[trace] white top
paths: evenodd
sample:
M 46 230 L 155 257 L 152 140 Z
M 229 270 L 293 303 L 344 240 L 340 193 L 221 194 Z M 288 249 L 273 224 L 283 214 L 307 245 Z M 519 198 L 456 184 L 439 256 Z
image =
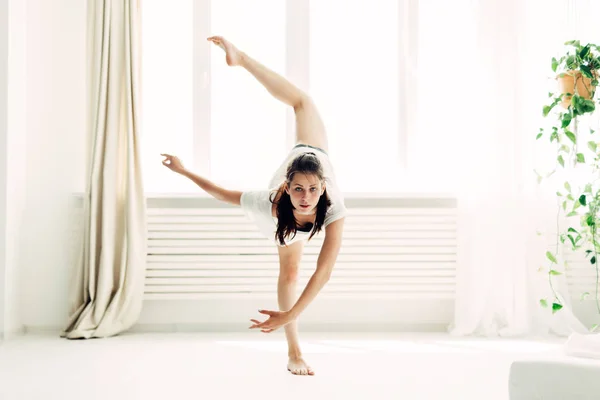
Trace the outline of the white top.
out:
M 313 152 L 320 161 L 323 167 L 327 193 L 331 202 L 331 206 L 329 207 L 324 221 L 323 228 L 327 227 L 331 223 L 347 215 L 347 210 L 344 203 L 344 199 L 336 183 L 335 175 L 329 158 L 326 154 L 319 150 L 303 146 L 292 149 L 288 156 L 278 169 L 272 178 L 269 184 L 270 190 L 250 191 L 246 191 L 242 193 L 241 200 L 241 206 L 246 216 L 255 222 L 261 233 L 267 238 L 273 241 L 276 245 L 280 246 L 275 236 L 277 225 L 277 218 L 272 215 L 272 204 L 269 198 L 274 198 L 276 192 L 282 183 L 285 181 L 287 168 L 290 162 L 298 155 L 307 152 Z M 311 232 L 303 232 L 298 230 L 292 240 L 286 238 L 286 246 L 300 240 L 307 240 Z

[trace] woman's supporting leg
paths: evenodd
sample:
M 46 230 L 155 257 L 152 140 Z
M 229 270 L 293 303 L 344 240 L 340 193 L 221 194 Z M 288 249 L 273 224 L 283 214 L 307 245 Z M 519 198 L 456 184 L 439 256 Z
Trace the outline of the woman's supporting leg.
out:
M 215 36 L 207 39 L 222 48 L 226 53 L 226 60 L 228 65 L 233 66 L 241 66 L 251 73 L 269 92 L 272 96 L 286 104 L 293 107 L 296 115 L 296 143 L 301 144 L 306 144 L 328 150 L 328 144 L 325 127 L 316 107 L 313 101 L 309 96 L 286 79 L 280 75 L 269 69 L 246 54 L 238 49 L 225 39 L 219 36 Z
M 298 272 L 303 249 L 304 242 L 300 241 L 286 247 L 278 247 L 279 252 L 280 268 L 278 283 L 278 302 L 281 311 L 287 311 L 291 309 L 296 300 L 296 289 L 298 278 Z M 300 349 L 298 333 L 298 323 L 295 321 L 288 324 L 284 327 L 286 337 L 288 344 L 288 355 L 289 359 L 287 368 L 294 374 L 301 375 L 311 375 L 315 374 L 302 358 L 302 354 Z

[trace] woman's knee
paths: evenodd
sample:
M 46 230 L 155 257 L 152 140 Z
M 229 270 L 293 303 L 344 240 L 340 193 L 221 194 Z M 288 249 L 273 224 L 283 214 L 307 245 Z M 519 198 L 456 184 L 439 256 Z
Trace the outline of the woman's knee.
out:
M 280 270 L 279 277 L 279 281 L 286 284 L 293 284 L 297 283 L 298 279 L 299 271 L 299 266 L 294 263 L 292 264 L 287 264 L 281 265 Z

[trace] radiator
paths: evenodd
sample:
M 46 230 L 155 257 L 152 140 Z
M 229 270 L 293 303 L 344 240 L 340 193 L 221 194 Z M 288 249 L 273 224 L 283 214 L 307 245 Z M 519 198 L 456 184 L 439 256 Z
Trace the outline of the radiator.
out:
M 349 198 L 345 200 L 349 211 L 345 224 L 343 244 L 330 280 L 319 297 L 379 298 L 384 297 L 420 299 L 453 299 L 455 290 L 457 234 L 456 201 L 449 198 Z M 145 300 L 175 299 L 246 298 L 268 295 L 275 296 L 279 269 L 277 249 L 273 242 L 262 237 L 251 221 L 246 218 L 239 207 L 234 207 L 206 198 L 150 198 L 148 202 L 148 257 L 145 285 Z M 314 271 L 324 236 L 323 232 L 306 244 L 299 272 L 299 285 L 304 286 Z
M 596 265 L 591 265 L 590 260 L 594 255 L 593 253 L 586 257 L 585 250 L 579 250 L 574 253 L 568 245 L 563 247 L 565 261 L 568 263 L 565 272 L 570 294 L 573 299 L 577 300 L 587 296 L 581 296 L 585 293 L 589 293 L 588 299 L 595 299 L 596 295 L 596 288 L 598 283 L 600 283 L 600 276 L 597 276 L 597 272 Z

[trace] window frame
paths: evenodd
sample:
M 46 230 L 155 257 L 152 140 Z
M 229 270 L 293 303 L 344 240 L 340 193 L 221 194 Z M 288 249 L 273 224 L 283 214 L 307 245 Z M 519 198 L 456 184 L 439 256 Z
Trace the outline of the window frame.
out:
M 398 87 L 399 102 L 398 117 L 398 142 L 397 173 L 414 177 L 416 171 L 411 171 L 408 156 L 412 138 L 416 135 L 417 124 L 416 115 L 417 99 L 418 25 L 418 0 L 398 0 L 398 25 L 397 29 L 398 39 L 399 72 Z M 211 28 L 211 0 L 194 0 L 193 5 L 193 63 L 193 168 L 200 175 L 211 176 L 210 142 L 211 130 L 211 47 L 206 45 L 206 38 L 214 34 Z M 293 48 L 295 51 L 287 51 L 285 56 L 286 76 L 300 88 L 310 93 L 310 0 L 286 0 L 286 48 Z M 288 109 L 286 113 L 286 147 L 291 148 L 294 143 L 295 123 L 293 109 Z

